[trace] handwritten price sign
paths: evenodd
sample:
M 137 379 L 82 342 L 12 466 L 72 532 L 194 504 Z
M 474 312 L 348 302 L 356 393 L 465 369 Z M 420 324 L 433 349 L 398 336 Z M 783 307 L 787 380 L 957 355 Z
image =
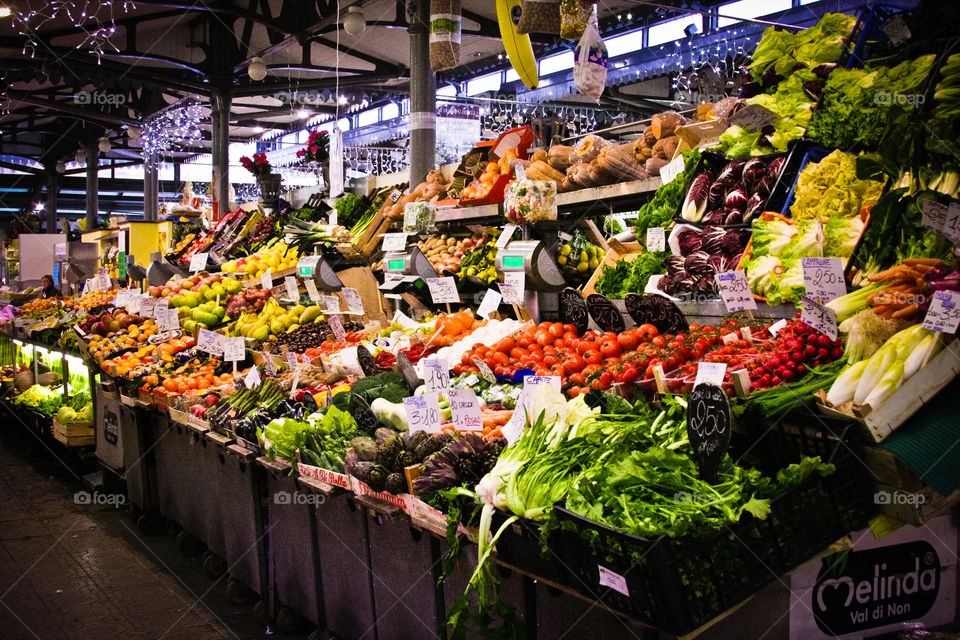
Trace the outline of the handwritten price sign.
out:
M 429 433 L 439 433 L 441 428 L 440 413 L 437 393 L 428 393 L 418 396 L 404 398 L 403 402 L 407 415 L 410 432 L 423 431 Z
M 805 257 L 801 259 L 806 295 L 814 299 L 819 299 L 823 303 L 846 294 L 846 287 L 843 270 L 843 260 L 839 258 L 827 258 Z
M 230 338 L 222 337 L 221 340 L 222 343 L 223 357 L 225 361 L 242 361 L 245 356 L 244 337 L 234 337 Z
M 666 242 L 665 229 L 662 227 L 653 227 L 647 229 L 645 243 L 647 251 L 665 251 Z
M 206 329 L 200 329 L 197 342 L 197 349 L 212 355 L 222 355 L 223 352 L 219 334 Z
M 431 358 L 423 361 L 424 367 L 424 381 L 428 390 L 439 392 L 448 390 L 450 388 L 449 371 L 446 360 L 441 358 Z
M 344 287 L 341 291 L 349 311 L 356 314 L 364 314 L 364 309 L 362 299 L 357 289 Z
M 836 340 L 838 336 L 838 331 L 836 314 L 829 308 L 806 296 L 802 296 L 801 321 L 818 331 L 826 335 L 832 340 Z
M 469 389 L 452 389 L 447 392 L 451 405 L 453 421 L 458 429 L 468 431 L 477 431 L 482 430 L 482 418 L 480 406 L 475 392 Z
M 284 279 L 284 283 L 287 295 L 291 300 L 297 301 L 299 298 L 299 292 L 297 282 L 295 276 L 286 276 Z
M 197 253 L 192 256 L 190 261 L 189 268 L 191 272 L 203 271 L 206 267 L 208 254 L 205 252 L 203 253 Z
M 929 309 L 923 321 L 923 328 L 940 332 L 954 334 L 960 325 L 960 293 L 949 291 L 936 291 L 931 302 Z
M 685 159 L 681 156 L 660 168 L 660 173 L 661 181 L 663 185 L 670 183 L 683 173 L 685 166 Z
M 715 276 L 718 286 L 719 292 L 728 312 L 748 310 L 756 310 L 757 306 L 748 284 L 745 271 L 739 270 L 731 272 L 720 273 Z
M 431 295 L 432 300 L 435 304 L 450 303 L 459 303 L 460 299 L 455 280 L 453 277 L 442 277 L 440 278 L 430 278 L 426 279 Z

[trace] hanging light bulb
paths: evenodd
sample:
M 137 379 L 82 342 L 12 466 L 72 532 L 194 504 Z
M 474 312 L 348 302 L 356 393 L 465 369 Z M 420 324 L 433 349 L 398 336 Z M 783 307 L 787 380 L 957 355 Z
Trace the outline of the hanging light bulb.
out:
M 127 135 L 130 140 L 135 140 L 140 138 L 142 132 L 140 128 L 135 126 L 129 126 L 126 130 Z
M 78 149 L 75 154 L 75 161 L 79 164 L 85 163 L 86 159 L 86 152 L 82 149 Z
M 344 29 L 348 35 L 356 36 L 362 33 L 366 26 L 366 21 L 365 16 L 358 7 L 353 6 L 349 8 L 343 20 Z
M 100 152 L 104 153 L 108 153 L 112 148 L 111 142 L 108 137 L 104 136 L 99 139 L 98 146 Z
M 257 81 L 263 80 L 267 74 L 267 68 L 261 57 L 253 57 L 248 66 L 248 75 L 252 80 Z

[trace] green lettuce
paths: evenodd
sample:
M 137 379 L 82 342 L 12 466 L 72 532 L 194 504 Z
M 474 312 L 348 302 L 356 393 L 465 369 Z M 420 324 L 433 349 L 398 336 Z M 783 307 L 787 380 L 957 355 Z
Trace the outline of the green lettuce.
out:
M 856 16 L 834 13 L 828 13 L 813 27 L 794 33 L 780 30 L 775 27 L 770 27 L 765 30 L 754 54 L 749 68 L 753 80 L 759 82 L 765 79 L 767 72 L 771 70 L 778 76 L 784 77 L 797 67 L 813 68 L 820 64 L 839 60 L 848 45 L 847 40 L 857 20 Z

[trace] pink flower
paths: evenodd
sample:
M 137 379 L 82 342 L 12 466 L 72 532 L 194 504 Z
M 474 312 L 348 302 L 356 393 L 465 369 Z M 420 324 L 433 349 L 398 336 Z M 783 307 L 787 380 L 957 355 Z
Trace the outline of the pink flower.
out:
M 303 157 L 303 156 L 305 153 L 306 152 L 302 149 L 301 149 L 296 153 L 297 157 Z

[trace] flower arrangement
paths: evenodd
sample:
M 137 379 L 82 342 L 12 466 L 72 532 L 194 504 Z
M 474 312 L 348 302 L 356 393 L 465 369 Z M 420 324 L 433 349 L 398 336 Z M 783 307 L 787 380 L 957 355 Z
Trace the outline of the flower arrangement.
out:
M 258 178 L 272 174 L 272 167 L 266 157 L 265 153 L 254 153 L 253 158 L 245 156 L 240 158 L 240 163 L 245 169 Z
M 324 162 L 328 160 L 329 156 L 329 134 L 325 131 L 317 131 L 315 130 L 310 133 L 307 141 L 303 148 L 297 151 L 297 157 L 302 158 L 308 162 Z

